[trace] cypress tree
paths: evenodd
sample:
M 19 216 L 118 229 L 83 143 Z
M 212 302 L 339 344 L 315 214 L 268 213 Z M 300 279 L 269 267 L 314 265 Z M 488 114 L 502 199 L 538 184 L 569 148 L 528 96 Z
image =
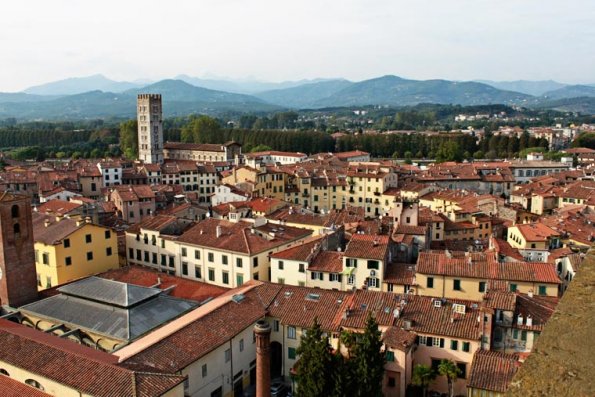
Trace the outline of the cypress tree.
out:
M 299 356 L 299 360 L 297 364 L 297 374 L 298 384 L 296 396 L 301 397 L 307 397 L 330 396 L 333 389 L 333 364 L 334 360 L 328 340 L 328 337 L 324 335 L 316 317 L 313 325 L 301 339 L 300 345 L 296 351 Z
M 354 367 L 357 380 L 357 392 L 355 395 L 363 397 L 382 397 L 382 383 L 384 375 L 384 367 L 386 360 L 385 354 L 382 349 L 383 344 L 381 338 L 381 332 L 378 328 L 378 324 L 370 312 L 367 318 L 364 333 L 360 335 L 356 344 L 353 360 Z

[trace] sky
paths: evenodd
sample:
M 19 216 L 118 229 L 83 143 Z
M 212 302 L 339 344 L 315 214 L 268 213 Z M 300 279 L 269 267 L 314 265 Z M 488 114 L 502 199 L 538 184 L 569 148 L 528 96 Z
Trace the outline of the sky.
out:
M 104 0 L 95 2 L 75 0 L 20 0 L 3 2 L 0 29 L 0 92 L 14 92 L 33 85 L 66 78 L 102 74 L 114 80 L 162 79 L 184 74 L 192 76 L 275 81 L 341 77 L 356 81 L 391 74 L 413 79 L 488 80 L 554 80 L 570 83 L 595 83 L 595 0 L 232 0 Z

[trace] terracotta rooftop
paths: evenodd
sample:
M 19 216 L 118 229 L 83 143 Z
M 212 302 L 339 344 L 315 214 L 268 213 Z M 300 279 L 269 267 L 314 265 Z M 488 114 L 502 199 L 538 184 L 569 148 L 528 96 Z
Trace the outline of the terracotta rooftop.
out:
M 389 237 L 387 236 L 370 235 L 362 234 L 354 234 L 347 246 L 345 252 L 346 257 L 369 259 L 384 261 L 387 257 L 389 246 Z
M 315 257 L 308 267 L 308 270 L 315 271 L 325 272 L 330 273 L 340 273 L 343 268 L 343 253 L 335 251 L 323 251 L 316 255 Z
M 560 280 L 554 265 L 549 263 L 533 262 L 508 262 L 498 263 L 495 252 L 491 251 L 483 253 L 447 252 L 421 252 L 418 258 L 417 267 L 417 272 L 423 274 L 446 275 L 456 277 L 463 277 L 511 281 L 520 281 L 550 283 L 560 284 Z
M 400 263 L 392 263 L 387 265 L 384 277 L 384 282 L 389 283 L 401 285 L 413 285 L 415 274 L 415 265 Z
M 33 213 L 32 219 L 34 240 L 49 245 L 58 244 L 65 238 L 71 234 L 87 225 L 85 222 L 79 222 L 73 219 L 65 218 L 58 219 L 54 216 L 37 213 Z
M 7 376 L 0 374 L 0 394 L 4 397 L 47 397 L 52 396 L 38 389 L 23 383 L 17 381 Z
M 412 332 L 406 331 L 398 327 L 391 326 L 387 328 L 382 337 L 384 343 L 388 346 L 404 351 L 408 351 L 414 344 L 418 335 Z
M 0 318 L 0 355 L 3 361 L 86 394 L 98 397 L 128 396 L 133 397 L 140 397 L 159 396 L 183 382 L 185 377 L 167 374 L 135 372 L 117 365 L 117 357 L 76 343 L 53 335 L 44 333 Z
M 474 356 L 467 386 L 469 388 L 485 390 L 500 393 L 505 393 L 520 365 L 517 355 L 493 351 L 477 350 Z
M 515 225 L 515 226 L 523 236 L 527 242 L 542 242 L 547 240 L 552 237 L 559 236 L 559 233 L 547 226 L 541 223 L 533 223 L 529 224 L 519 224 Z
M 321 243 L 324 238 L 324 236 L 317 235 L 304 240 L 298 244 L 284 250 L 276 252 L 271 255 L 272 258 L 296 261 L 304 262 L 308 262 L 314 258 L 315 254 L 317 254 Z
M 40 204 L 37 208 L 37 212 L 50 214 L 57 215 L 65 215 L 70 213 L 81 208 L 82 204 L 69 201 L 54 199 Z
M 181 236 L 175 239 L 179 242 L 194 245 L 226 250 L 248 254 L 259 253 L 307 237 L 312 234 L 311 230 L 302 229 L 288 226 L 284 226 L 280 229 L 278 225 L 268 223 L 262 226 L 255 227 L 250 223 L 242 221 L 235 223 L 211 218 L 200 222 L 186 230 Z M 220 235 L 217 235 L 217 230 L 220 230 Z
M 201 302 L 218 296 L 228 291 L 228 289 L 210 284 L 169 275 L 158 271 L 138 266 L 128 266 L 123 268 L 113 269 L 97 275 L 98 277 L 146 287 L 155 287 L 165 290 L 170 288 L 168 295 L 173 297 Z

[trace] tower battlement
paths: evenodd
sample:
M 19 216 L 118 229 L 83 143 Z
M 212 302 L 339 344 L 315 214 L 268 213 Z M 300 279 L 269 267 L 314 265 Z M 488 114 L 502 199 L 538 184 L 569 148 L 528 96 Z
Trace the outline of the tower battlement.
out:
M 138 99 L 146 99 L 161 100 L 162 97 L 161 94 L 138 94 Z

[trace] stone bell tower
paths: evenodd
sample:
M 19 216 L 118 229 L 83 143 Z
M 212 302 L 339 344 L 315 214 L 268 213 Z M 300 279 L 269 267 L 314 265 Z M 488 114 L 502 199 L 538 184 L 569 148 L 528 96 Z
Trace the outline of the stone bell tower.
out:
M 138 143 L 138 158 L 145 163 L 155 163 L 159 164 L 163 162 L 163 131 L 162 108 L 162 99 L 160 94 L 139 94 L 137 100 Z
M 34 248 L 31 206 L 29 197 L 6 192 L 0 192 L 0 305 L 7 305 L 13 307 L 18 307 L 36 300 L 38 295 Z

